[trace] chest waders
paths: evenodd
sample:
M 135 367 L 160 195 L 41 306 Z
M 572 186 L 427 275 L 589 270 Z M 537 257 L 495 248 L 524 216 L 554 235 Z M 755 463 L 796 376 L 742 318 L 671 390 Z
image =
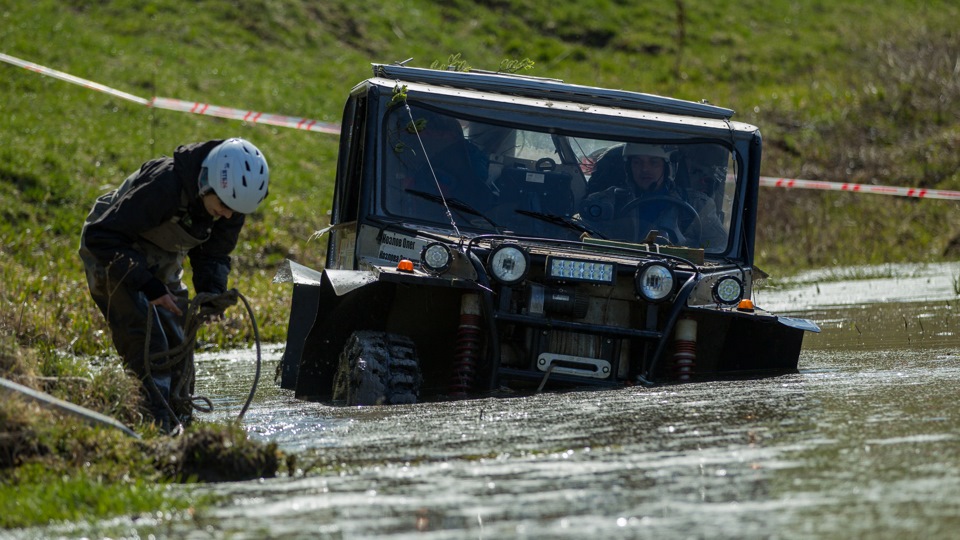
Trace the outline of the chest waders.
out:
M 138 172 L 134 173 L 116 190 L 98 198 L 84 225 L 79 252 L 84 265 L 91 296 L 108 322 L 113 342 L 126 367 L 134 372 L 145 383 L 151 412 L 164 428 L 177 422 L 170 419 L 164 402 L 169 401 L 178 415 L 188 420 L 191 413 L 190 399 L 178 400 L 178 396 L 190 396 L 193 392 L 193 357 L 191 351 L 183 361 L 174 366 L 159 366 L 159 370 L 146 365 L 145 350 L 148 312 L 152 311 L 153 322 L 150 326 L 150 356 L 168 351 L 184 341 L 184 319 L 167 310 L 152 305 L 143 293 L 120 279 L 111 278 L 120 274 L 113 267 L 109 273 L 107 266 L 118 265 L 131 265 L 132 261 L 120 259 L 105 264 L 96 259 L 86 246 L 85 235 L 87 225 L 100 217 L 129 191 Z M 162 281 L 176 298 L 178 307 L 185 313 L 188 302 L 188 291 L 182 280 L 184 259 L 190 250 L 206 241 L 210 237 L 198 238 L 191 235 L 178 224 L 187 213 L 189 198 L 186 193 L 181 193 L 179 208 L 172 219 L 141 233 L 132 247 L 144 257 L 148 268 L 153 275 Z M 189 372 L 192 376 L 184 377 L 185 372 Z M 147 381 L 148 374 L 152 381 Z

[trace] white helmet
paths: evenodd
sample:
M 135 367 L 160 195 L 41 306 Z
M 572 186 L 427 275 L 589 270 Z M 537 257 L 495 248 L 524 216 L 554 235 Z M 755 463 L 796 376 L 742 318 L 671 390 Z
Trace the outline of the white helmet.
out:
M 638 143 L 627 143 L 624 148 L 623 155 L 624 159 L 628 159 L 637 156 L 647 156 L 660 158 L 668 162 L 671 160 L 672 152 L 668 151 L 664 146 Z
M 677 163 L 675 159 L 675 147 L 649 144 L 635 143 L 626 143 L 624 146 L 623 155 L 624 163 L 627 168 L 629 174 L 629 161 L 634 157 L 644 156 L 658 158 L 664 160 L 664 175 L 668 181 L 673 181 L 676 176 Z
M 201 195 L 212 189 L 226 206 L 237 213 L 248 214 L 254 212 L 268 194 L 269 168 L 265 158 L 258 148 L 248 141 L 238 138 L 233 138 L 225 141 L 212 149 L 203 162 L 199 182 Z

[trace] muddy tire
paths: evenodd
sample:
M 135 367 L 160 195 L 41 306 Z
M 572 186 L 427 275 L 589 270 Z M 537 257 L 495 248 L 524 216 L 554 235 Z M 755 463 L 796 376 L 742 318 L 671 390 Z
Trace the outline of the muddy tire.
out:
M 334 379 L 333 392 L 333 403 L 351 406 L 360 405 L 405 404 L 414 403 L 418 400 L 422 378 L 414 344 L 410 339 L 399 335 L 373 331 L 359 331 L 352 333 L 340 355 L 338 369 Z

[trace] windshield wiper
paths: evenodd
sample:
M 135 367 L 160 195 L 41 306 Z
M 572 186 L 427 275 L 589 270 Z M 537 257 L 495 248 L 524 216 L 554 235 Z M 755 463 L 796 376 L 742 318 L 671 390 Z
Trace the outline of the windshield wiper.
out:
M 606 236 L 591 228 L 579 221 L 568 217 L 554 214 L 548 214 L 520 209 L 516 209 L 515 212 L 524 215 L 532 217 L 557 225 L 576 230 L 583 233 L 586 233 L 601 239 L 607 239 Z
M 435 194 L 409 188 L 404 191 L 413 195 L 442 205 L 445 204 L 450 207 L 471 215 L 478 216 L 491 225 L 493 229 L 499 231 L 500 227 L 487 216 L 467 203 L 455 198 L 445 198 Z

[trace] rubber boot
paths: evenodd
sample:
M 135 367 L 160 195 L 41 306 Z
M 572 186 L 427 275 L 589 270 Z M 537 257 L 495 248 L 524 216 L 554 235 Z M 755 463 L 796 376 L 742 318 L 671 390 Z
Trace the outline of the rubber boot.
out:
M 156 389 L 151 388 L 149 392 L 150 399 L 148 406 L 151 413 L 154 417 L 154 423 L 158 425 L 163 432 L 168 434 L 172 432 L 175 426 L 175 421 L 171 416 L 169 409 L 169 403 L 172 379 L 170 374 L 151 376 Z

